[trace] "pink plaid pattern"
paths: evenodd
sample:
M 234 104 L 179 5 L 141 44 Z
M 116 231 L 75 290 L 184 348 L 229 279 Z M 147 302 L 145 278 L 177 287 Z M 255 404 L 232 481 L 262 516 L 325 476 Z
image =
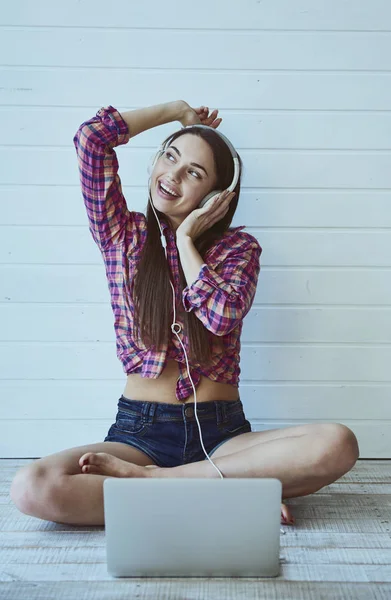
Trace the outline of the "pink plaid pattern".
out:
M 146 347 L 142 341 L 133 337 L 133 309 L 132 294 L 133 277 L 147 233 L 146 216 L 142 213 L 129 211 L 124 197 L 118 172 L 119 165 L 114 147 L 127 143 L 131 137 L 127 125 L 120 114 L 112 105 L 99 109 L 95 116 L 81 124 L 73 139 L 77 155 L 82 194 L 87 212 L 90 232 L 101 252 L 105 267 L 114 318 L 117 354 L 126 374 L 139 373 L 144 377 L 156 379 L 161 373 L 168 357 L 178 361 L 180 375 L 176 387 L 176 398 L 183 401 L 194 392 L 187 372 L 186 361 L 183 350 L 175 334 L 171 334 L 170 342 L 158 350 Z M 206 254 L 197 279 L 180 294 L 179 285 L 179 256 L 173 231 L 162 221 L 161 226 L 167 242 L 167 254 L 176 295 L 176 321 L 182 325 L 181 311 L 193 311 L 209 332 L 213 358 L 207 369 L 201 368 L 199 364 L 190 364 L 190 373 L 196 388 L 202 375 L 214 381 L 238 385 L 240 380 L 240 337 L 244 318 L 252 306 L 258 279 L 262 249 L 255 237 L 243 231 L 244 226 L 229 229 Z M 222 337 L 225 351 L 219 353 L 214 341 L 214 335 Z M 189 345 L 186 333 L 181 331 L 179 335 L 188 354 Z

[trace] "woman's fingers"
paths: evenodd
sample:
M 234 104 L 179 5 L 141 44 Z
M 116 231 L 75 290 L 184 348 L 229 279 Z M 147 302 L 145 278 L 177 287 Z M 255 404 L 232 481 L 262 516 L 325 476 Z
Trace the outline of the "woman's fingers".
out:
M 212 127 L 216 129 L 222 122 L 222 118 L 216 118 L 218 114 L 218 109 L 213 110 L 209 116 L 209 108 L 204 106 L 200 106 L 199 108 L 195 109 L 195 111 L 201 120 L 201 124 Z
M 222 203 L 224 200 L 228 200 L 228 196 L 230 201 L 233 197 L 234 197 L 235 193 L 227 190 L 225 190 L 219 194 L 216 198 L 216 201 L 217 203 L 221 201 Z
M 218 114 L 218 110 L 216 109 L 209 114 L 209 110 L 206 106 L 203 117 L 204 116 L 203 120 L 204 124 L 210 125 L 216 118 L 217 114 Z
M 223 201 L 228 200 L 227 205 L 225 208 L 229 207 L 229 203 L 233 198 L 236 194 L 233 192 L 229 192 L 226 190 L 221 193 L 215 196 L 212 200 L 209 206 L 209 201 L 205 207 L 205 213 L 213 212 L 216 210 L 220 210 L 224 206 L 225 202 Z
M 224 204 L 217 207 L 216 207 L 215 211 L 210 217 L 210 225 L 208 226 L 211 226 L 217 222 L 224 217 L 227 213 L 229 209 L 229 205 Z
M 218 112 L 218 111 L 216 108 L 210 115 L 207 119 L 208 123 L 209 124 L 214 123 L 212 122 L 216 119 Z
M 219 126 L 222 120 L 222 118 L 219 118 L 218 120 L 217 118 L 215 122 L 211 124 L 211 127 L 216 128 Z

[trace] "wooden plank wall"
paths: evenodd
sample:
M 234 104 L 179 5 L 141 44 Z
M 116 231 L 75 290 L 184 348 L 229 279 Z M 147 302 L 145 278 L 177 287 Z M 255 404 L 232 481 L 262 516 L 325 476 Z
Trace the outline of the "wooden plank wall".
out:
M 363 3 L 314 0 L 212 3 L 202 0 L 196 5 L 176 0 L 167 5 L 151 0 L 144 4 L 118 0 L 113 11 L 101 2 L 34 3 L 18 0 L 5 6 L 0 18 L 0 166 L 0 456 L 36 457 L 68 447 L 102 440 L 115 417 L 116 403 L 125 386 L 125 376 L 115 354 L 113 320 L 103 264 L 89 232 L 81 195 L 72 137 L 81 123 L 109 103 L 121 111 L 178 99 L 220 110 L 222 132 L 230 138 L 244 161 L 241 197 L 233 225 L 248 224 L 247 231 L 257 238 L 263 249 L 258 287 L 253 307 L 245 319 L 242 336 L 240 395 L 255 430 L 322 421 L 341 422 L 353 429 L 360 441 L 360 457 L 390 458 L 391 269 L 390 136 L 391 63 L 390 4 L 384 0 Z M 165 135 L 181 127 L 177 121 L 143 133 L 117 151 L 123 188 L 130 210 L 147 211 L 147 161 Z

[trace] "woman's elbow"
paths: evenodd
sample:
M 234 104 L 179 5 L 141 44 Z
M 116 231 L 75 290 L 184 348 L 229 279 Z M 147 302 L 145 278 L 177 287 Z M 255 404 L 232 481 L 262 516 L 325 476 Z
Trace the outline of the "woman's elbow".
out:
M 234 318 L 236 319 L 228 318 L 220 320 L 219 324 L 212 329 L 211 330 L 215 335 L 221 337 L 230 334 L 234 330 L 242 324 L 242 318 Z

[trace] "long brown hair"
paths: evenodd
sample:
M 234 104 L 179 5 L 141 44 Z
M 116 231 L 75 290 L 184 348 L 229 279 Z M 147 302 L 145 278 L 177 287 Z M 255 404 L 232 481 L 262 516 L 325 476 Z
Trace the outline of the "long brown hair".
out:
M 151 198 L 150 191 L 146 217 L 147 225 L 147 237 L 138 262 L 133 287 L 134 315 L 134 324 L 135 332 L 146 346 L 159 350 L 162 344 L 168 344 L 172 335 L 171 326 L 173 319 L 173 293 L 170 284 L 170 270 L 160 238 L 160 229 L 150 203 Z M 215 343 L 222 350 L 221 338 L 209 332 L 193 312 L 186 312 L 182 304 L 175 312 L 183 318 L 184 332 L 178 334 L 185 347 L 189 362 L 195 365 L 207 365 L 211 359 L 211 345 L 216 349 Z M 202 137 L 209 145 L 213 153 L 217 182 L 213 189 L 225 190 L 233 182 L 234 166 L 230 150 L 224 141 L 213 129 L 186 128 L 168 136 L 164 143 L 172 142 L 181 135 L 190 133 Z M 239 200 L 241 178 L 240 175 L 235 190 L 236 193 L 225 216 L 197 238 L 194 243 L 203 260 L 206 253 L 219 238 L 229 229 Z M 179 266 L 181 293 L 187 284 L 180 260 Z M 159 221 L 165 221 L 169 225 L 166 215 L 155 208 Z M 185 343 L 183 333 L 188 335 L 188 347 Z M 238 154 L 241 173 L 242 169 L 242 160 Z

